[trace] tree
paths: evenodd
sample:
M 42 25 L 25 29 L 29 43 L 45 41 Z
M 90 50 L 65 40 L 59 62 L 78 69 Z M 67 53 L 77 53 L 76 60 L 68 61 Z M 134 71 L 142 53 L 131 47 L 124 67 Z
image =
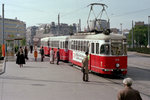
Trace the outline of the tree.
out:
M 134 43 L 134 45 L 137 47 L 145 46 L 146 48 L 147 44 L 148 38 L 147 40 L 148 34 L 147 36 L 148 30 L 148 26 L 146 25 L 136 25 L 133 29 L 134 33 L 133 31 Z M 132 41 L 132 30 L 131 28 L 128 38 L 128 41 L 129 39 L 128 44 L 131 45 Z
M 26 39 L 24 37 L 21 41 L 21 45 L 24 46 L 26 45 Z

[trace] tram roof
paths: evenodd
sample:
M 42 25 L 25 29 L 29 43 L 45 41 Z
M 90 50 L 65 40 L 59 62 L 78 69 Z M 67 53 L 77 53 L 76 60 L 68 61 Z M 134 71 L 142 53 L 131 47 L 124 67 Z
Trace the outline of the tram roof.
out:
M 46 38 L 41 38 L 41 41 L 48 41 L 49 37 L 44 37 Z
M 72 39 L 90 39 L 94 40 L 92 39 L 97 40 L 103 40 L 116 39 L 126 39 L 126 37 L 121 34 L 110 33 L 109 35 L 106 35 L 102 33 L 101 34 L 97 34 L 92 33 L 90 33 L 94 35 L 76 35 L 69 37 Z
M 66 40 L 71 36 L 57 36 L 53 37 L 49 37 L 49 39 L 60 40 Z

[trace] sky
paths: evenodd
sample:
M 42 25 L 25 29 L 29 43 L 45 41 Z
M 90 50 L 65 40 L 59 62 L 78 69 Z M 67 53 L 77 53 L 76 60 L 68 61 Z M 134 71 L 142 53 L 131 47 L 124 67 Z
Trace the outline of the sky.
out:
M 58 14 L 60 14 L 60 22 L 70 24 L 79 22 L 79 19 L 81 19 L 81 23 L 82 29 L 87 26 L 87 22 L 88 16 L 90 9 L 90 8 L 86 6 L 92 3 L 102 3 L 106 4 L 109 8 L 106 8 L 107 13 L 110 20 L 110 27 L 112 28 L 116 28 L 120 29 L 122 23 L 122 29 L 131 29 L 132 25 L 132 20 L 135 22 L 140 21 L 144 21 L 146 25 L 148 22 L 148 16 L 150 16 L 150 0 L 0 0 L 0 16 L 2 12 L 2 4 L 5 4 L 5 18 L 15 19 L 16 16 L 18 20 L 24 21 L 26 23 L 27 27 L 35 25 L 44 24 L 46 23 L 49 24 L 52 22 L 58 22 Z M 100 12 L 102 8 L 98 6 L 97 6 L 93 8 L 95 12 L 97 16 Z M 104 14 L 103 18 L 107 20 L 105 13 Z M 90 19 L 94 18 L 92 14 L 90 18 Z

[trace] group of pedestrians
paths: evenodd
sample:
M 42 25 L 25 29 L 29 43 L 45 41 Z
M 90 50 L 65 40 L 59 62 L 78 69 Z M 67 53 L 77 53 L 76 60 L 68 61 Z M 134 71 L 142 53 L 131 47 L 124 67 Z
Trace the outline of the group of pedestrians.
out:
M 131 87 L 132 85 L 133 80 L 130 78 L 126 78 L 123 80 L 123 84 L 125 88 L 122 90 L 118 92 L 117 99 L 120 100 L 142 100 L 142 99 L 139 92 Z M 17 56 L 16 63 L 20 65 L 20 67 L 23 67 L 23 64 L 25 64 L 25 59 L 29 60 L 28 59 L 28 50 L 26 46 L 25 45 L 24 51 L 22 47 L 20 47 L 16 55 Z M 85 55 L 87 55 L 83 58 L 82 63 L 83 80 L 83 81 L 87 82 L 89 81 L 89 77 L 88 73 L 89 75 L 88 65 L 89 57 L 88 52 L 85 52 Z M 60 54 L 59 49 L 58 47 L 56 54 L 53 49 L 53 47 L 50 51 L 50 64 L 54 64 L 54 61 L 56 57 L 57 59 L 57 65 L 59 65 L 60 58 Z M 41 58 L 41 62 L 43 62 L 44 56 L 44 50 L 42 46 L 40 50 Z M 34 48 L 34 53 L 35 61 L 37 61 L 37 57 L 38 53 L 37 51 L 37 47 Z M 32 51 L 31 52 L 32 54 Z
M 50 52 L 50 64 L 54 64 L 54 61 L 56 57 L 57 59 L 57 65 L 59 65 L 60 57 L 59 47 L 57 50 L 56 55 L 55 54 L 54 49 L 53 51 L 53 47 Z

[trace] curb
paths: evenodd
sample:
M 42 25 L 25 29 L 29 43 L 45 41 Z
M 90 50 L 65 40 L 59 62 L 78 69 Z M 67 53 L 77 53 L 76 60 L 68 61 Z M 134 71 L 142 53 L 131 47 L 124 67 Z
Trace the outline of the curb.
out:
M 3 64 L 2 69 L 0 73 L 0 75 L 4 74 L 5 73 L 6 65 L 6 56 L 3 61 Z
M 150 54 L 138 53 L 138 52 L 135 54 L 143 56 L 150 57 Z

